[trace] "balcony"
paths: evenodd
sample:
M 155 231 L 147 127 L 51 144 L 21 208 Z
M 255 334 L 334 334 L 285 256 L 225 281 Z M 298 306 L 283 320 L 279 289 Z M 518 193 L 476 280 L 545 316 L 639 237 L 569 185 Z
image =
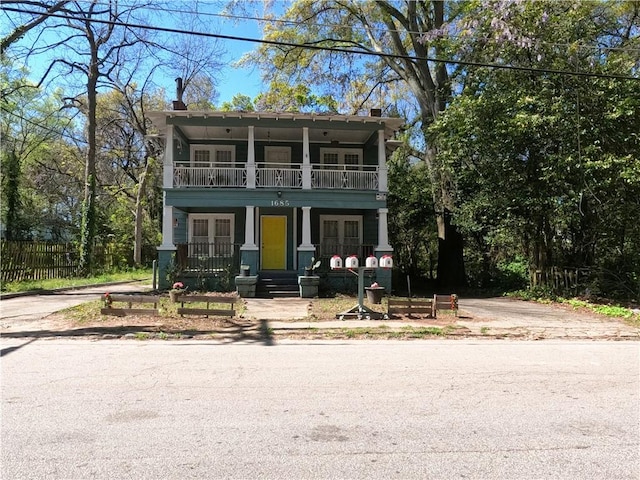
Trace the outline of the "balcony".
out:
M 378 166 L 368 165 L 323 165 L 311 164 L 305 173 L 302 164 L 289 163 L 285 164 L 263 163 L 256 163 L 254 169 L 245 164 L 230 163 L 207 167 L 198 167 L 176 163 L 173 169 L 173 188 L 246 188 L 251 187 L 249 178 L 255 178 L 255 188 L 279 188 L 304 189 L 305 182 L 313 189 L 336 189 L 378 191 L 379 185 L 379 171 Z M 305 181 L 305 175 L 308 175 L 308 182 Z

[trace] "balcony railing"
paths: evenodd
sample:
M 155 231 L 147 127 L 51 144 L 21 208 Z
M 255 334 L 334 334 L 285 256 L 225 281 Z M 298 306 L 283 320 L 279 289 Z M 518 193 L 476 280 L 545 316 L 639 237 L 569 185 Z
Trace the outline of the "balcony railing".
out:
M 174 166 L 174 187 L 231 187 L 235 188 L 247 186 L 246 175 L 246 168 L 242 167 L 236 167 L 235 164 L 231 164 L 212 167 L 198 167 Z
M 311 173 L 311 182 L 312 188 L 329 189 L 377 190 L 378 186 L 378 170 L 377 166 L 325 165 L 313 165 Z
M 186 188 L 190 187 L 209 188 L 247 188 L 247 164 L 230 163 L 206 167 L 185 166 L 184 162 L 174 165 L 173 184 L 174 188 Z M 377 166 L 369 165 L 325 165 L 311 164 L 310 183 L 312 189 L 337 189 L 377 191 L 379 183 L 379 174 Z M 303 188 L 303 175 L 302 164 L 293 163 L 289 164 L 257 163 L 255 173 L 256 188 L 284 188 L 299 189 Z
M 256 171 L 256 187 L 296 188 L 302 188 L 302 172 L 300 164 L 285 164 L 263 163 L 258 163 Z

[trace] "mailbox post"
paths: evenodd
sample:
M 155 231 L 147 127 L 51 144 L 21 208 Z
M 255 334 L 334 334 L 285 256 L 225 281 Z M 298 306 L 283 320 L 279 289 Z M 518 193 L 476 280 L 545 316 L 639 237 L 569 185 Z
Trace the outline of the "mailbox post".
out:
M 347 317 L 357 317 L 359 320 L 364 318 L 371 319 L 384 319 L 388 318 L 387 314 L 374 311 L 364 305 L 364 273 L 368 270 L 376 270 L 379 268 L 392 268 L 392 260 L 390 256 L 385 255 L 385 260 L 384 265 L 374 266 L 372 261 L 367 262 L 370 266 L 357 266 L 357 259 L 355 259 L 355 264 L 353 259 L 347 262 L 346 270 L 358 276 L 358 304 L 350 309 L 346 311 L 336 314 L 336 318 L 343 320 Z M 332 262 L 332 269 L 337 270 L 341 270 L 341 263 L 336 260 Z

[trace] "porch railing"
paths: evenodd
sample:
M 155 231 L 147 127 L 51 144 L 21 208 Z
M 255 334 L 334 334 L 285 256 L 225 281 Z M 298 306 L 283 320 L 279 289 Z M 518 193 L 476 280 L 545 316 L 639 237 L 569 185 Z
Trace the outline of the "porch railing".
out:
M 285 164 L 263 163 L 258 163 L 256 171 L 256 187 L 302 188 L 302 172 L 300 164 Z
M 174 187 L 243 187 L 247 185 L 247 180 L 246 168 L 242 167 L 236 167 L 234 163 L 226 165 L 213 167 L 204 167 L 178 166 L 174 167 Z
M 378 190 L 378 171 L 377 166 L 323 165 L 313 165 L 311 173 L 311 182 L 312 188 L 325 189 L 342 189 L 365 190 Z
M 231 273 L 238 273 L 240 261 L 240 248 L 241 244 L 223 243 L 209 243 L 200 242 L 196 243 L 191 243 L 177 244 L 176 257 L 178 269 L 182 272 L 197 272 L 206 273 L 227 271 Z
M 174 188 L 202 187 L 209 188 L 247 188 L 247 168 L 245 164 L 239 167 L 237 163 L 221 164 L 210 167 L 198 167 L 186 165 L 182 163 L 178 163 L 174 166 L 173 181 Z M 340 189 L 377 191 L 379 183 L 379 174 L 377 166 L 369 165 L 325 165 L 311 164 L 311 189 Z M 302 164 L 295 163 L 287 164 L 260 163 L 256 164 L 255 176 L 257 188 L 286 188 L 299 189 L 303 188 L 303 179 Z

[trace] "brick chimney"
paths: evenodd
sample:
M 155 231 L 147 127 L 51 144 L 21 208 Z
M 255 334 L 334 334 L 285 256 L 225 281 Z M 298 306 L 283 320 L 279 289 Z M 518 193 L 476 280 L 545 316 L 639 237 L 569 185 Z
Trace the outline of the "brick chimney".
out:
M 186 106 L 183 102 L 183 81 L 181 77 L 175 78 L 176 84 L 176 96 L 177 100 L 173 101 L 173 110 L 187 110 Z

